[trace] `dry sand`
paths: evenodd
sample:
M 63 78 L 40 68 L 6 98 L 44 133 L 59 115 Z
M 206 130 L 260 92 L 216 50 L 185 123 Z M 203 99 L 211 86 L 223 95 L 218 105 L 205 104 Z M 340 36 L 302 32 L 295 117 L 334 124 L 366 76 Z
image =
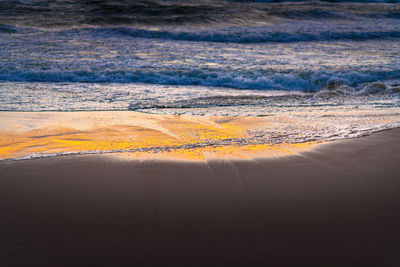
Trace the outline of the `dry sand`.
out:
M 295 155 L 271 159 L 236 160 L 218 159 L 196 162 L 185 161 L 129 160 L 107 155 L 68 156 L 24 161 L 0 162 L 0 266 L 254 266 L 305 266 L 400 266 L 400 128 L 357 139 L 332 142 Z

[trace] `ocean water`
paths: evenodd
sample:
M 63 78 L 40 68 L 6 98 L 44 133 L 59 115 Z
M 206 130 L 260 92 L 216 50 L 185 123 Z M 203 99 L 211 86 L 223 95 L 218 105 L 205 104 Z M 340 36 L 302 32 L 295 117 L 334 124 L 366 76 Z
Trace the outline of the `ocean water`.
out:
M 90 0 L 81 1 L 73 0 L 0 0 L 0 111 L 70 111 L 127 110 L 152 113 L 171 114 L 242 116 L 272 116 L 289 118 L 297 124 L 282 122 L 274 140 L 281 142 L 300 142 L 310 140 L 329 140 L 359 136 L 400 126 L 400 1 L 214 1 L 208 0 L 192 1 L 144 0 L 140 1 Z M 256 131 L 258 135 L 267 135 L 272 131 L 267 126 Z

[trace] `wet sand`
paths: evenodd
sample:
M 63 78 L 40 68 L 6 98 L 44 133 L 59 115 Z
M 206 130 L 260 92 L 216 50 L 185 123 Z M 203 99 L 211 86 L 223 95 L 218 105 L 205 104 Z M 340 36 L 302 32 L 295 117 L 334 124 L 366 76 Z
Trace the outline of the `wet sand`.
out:
M 0 266 L 167 266 L 273 266 L 360 266 L 400 266 L 400 216 L 399 212 L 400 194 L 400 128 L 360 138 L 323 144 L 309 151 L 285 157 L 245 160 L 211 159 L 203 161 L 132 160 L 111 155 L 88 155 L 68 156 L 31 160 L 0 162 Z
M 183 160 L 205 160 L 217 157 L 244 159 L 252 158 L 258 154 L 274 156 L 285 155 L 307 149 L 316 142 L 288 142 L 274 140 L 274 134 L 280 134 L 281 128 L 286 123 L 294 124 L 300 123 L 292 120 L 288 121 L 274 116 L 268 117 L 249 117 L 239 116 L 235 117 L 217 116 L 189 116 L 150 114 L 126 111 L 97 111 L 95 112 L 0 112 L 0 159 L 28 159 L 51 155 L 106 153 L 119 151 L 134 152 L 134 157 L 139 158 L 156 158 L 171 158 Z M 273 128 L 277 133 L 269 133 L 264 127 Z

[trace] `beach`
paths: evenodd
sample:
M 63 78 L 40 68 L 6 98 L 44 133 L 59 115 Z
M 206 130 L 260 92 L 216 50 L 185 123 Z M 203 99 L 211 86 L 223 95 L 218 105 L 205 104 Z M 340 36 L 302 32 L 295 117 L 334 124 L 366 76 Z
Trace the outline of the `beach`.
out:
M 289 266 L 357 266 L 362 265 L 397 266 L 400 262 L 397 243 L 400 239 L 398 204 L 400 200 L 399 160 L 400 156 L 400 129 L 394 129 L 359 138 L 324 143 L 294 154 L 275 157 L 256 157 L 247 160 L 219 158 L 200 161 L 121 157 L 116 154 L 75 155 L 26 160 L 0 162 L 0 237 L 0 266 L 143 266 L 160 265 L 191 266 L 251 266 L 256 265 Z
M 317 266 L 400 266 L 400 178 L 400 0 L 313 0 L 297 1 L 275 0 L 163 0 L 118 1 L 114 0 L 0 0 L 0 267 L 45 267 L 72 266 L 93 267 L 146 266 Z

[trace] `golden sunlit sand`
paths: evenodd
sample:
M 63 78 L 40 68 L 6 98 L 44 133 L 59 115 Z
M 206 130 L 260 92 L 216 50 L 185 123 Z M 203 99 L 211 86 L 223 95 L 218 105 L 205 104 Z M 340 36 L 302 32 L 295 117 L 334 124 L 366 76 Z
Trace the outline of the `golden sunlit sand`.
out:
M 249 130 L 253 130 L 266 124 L 271 123 L 269 117 L 203 117 L 145 114 L 136 112 L 118 111 L 106 112 L 2 112 L 0 116 L 1 120 L 0 133 L 0 159 L 26 158 L 33 154 L 37 157 L 65 154 L 125 152 L 116 156 L 120 158 L 130 159 L 145 158 L 203 160 L 215 157 L 245 159 L 256 157 L 281 156 L 295 153 L 307 149 L 315 143 L 310 142 L 295 144 L 281 143 L 277 144 L 257 142 L 249 134 Z
M 290 156 L 249 160 L 229 159 L 231 155 L 252 151 L 250 146 L 227 146 L 199 148 L 208 160 L 200 161 L 174 159 L 195 158 L 200 154 L 190 149 L 157 152 L 115 153 L 96 155 L 77 155 L 30 160 L 0 161 L 0 207 L 2 218 L 0 222 L 0 266 L 59 266 L 61 261 L 64 266 L 133 266 L 189 266 L 252 266 L 254 261 L 266 266 L 341 266 L 345 263 L 379 266 L 398 266 L 398 241 L 400 236 L 398 211 L 399 195 L 400 128 L 364 137 L 330 142 Z M 92 129 L 104 129 L 101 138 L 106 140 L 126 128 L 107 125 L 112 116 L 128 123 L 127 114 L 136 121 L 136 129 L 141 129 L 139 125 L 158 127 L 174 120 L 181 120 L 181 129 L 198 127 L 209 131 L 221 129 L 211 123 L 235 126 L 225 133 L 217 132 L 217 136 L 240 136 L 239 125 L 247 120 L 256 123 L 254 118 L 236 118 L 229 122 L 221 123 L 220 118 L 213 118 L 209 124 L 206 118 L 165 117 L 130 113 L 101 114 L 98 128 L 89 125 L 91 113 L 74 113 L 75 122 L 62 122 L 87 139 L 100 138 Z M 147 131 L 136 131 L 150 145 L 165 142 L 169 145 L 174 138 L 168 134 L 142 127 Z M 44 121 L 39 120 L 26 128 L 14 129 L 20 133 L 22 152 L 27 150 L 26 140 L 36 141 L 43 132 L 33 130 Z M 70 130 L 69 134 L 46 136 L 48 143 L 58 144 L 56 140 L 76 137 Z M 24 116 L 53 117 L 49 121 L 53 123 L 65 115 L 55 116 L 50 113 L 37 113 Z M 9 114 L 7 121 L 18 125 L 19 114 Z M 187 132 L 171 131 L 175 135 L 191 136 Z M 325 265 L 327 259 L 333 259 L 334 265 Z M 264 153 L 260 147 L 255 146 L 256 152 Z M 277 147 L 278 153 L 285 153 L 281 147 Z M 124 138 L 136 132 L 131 130 Z

